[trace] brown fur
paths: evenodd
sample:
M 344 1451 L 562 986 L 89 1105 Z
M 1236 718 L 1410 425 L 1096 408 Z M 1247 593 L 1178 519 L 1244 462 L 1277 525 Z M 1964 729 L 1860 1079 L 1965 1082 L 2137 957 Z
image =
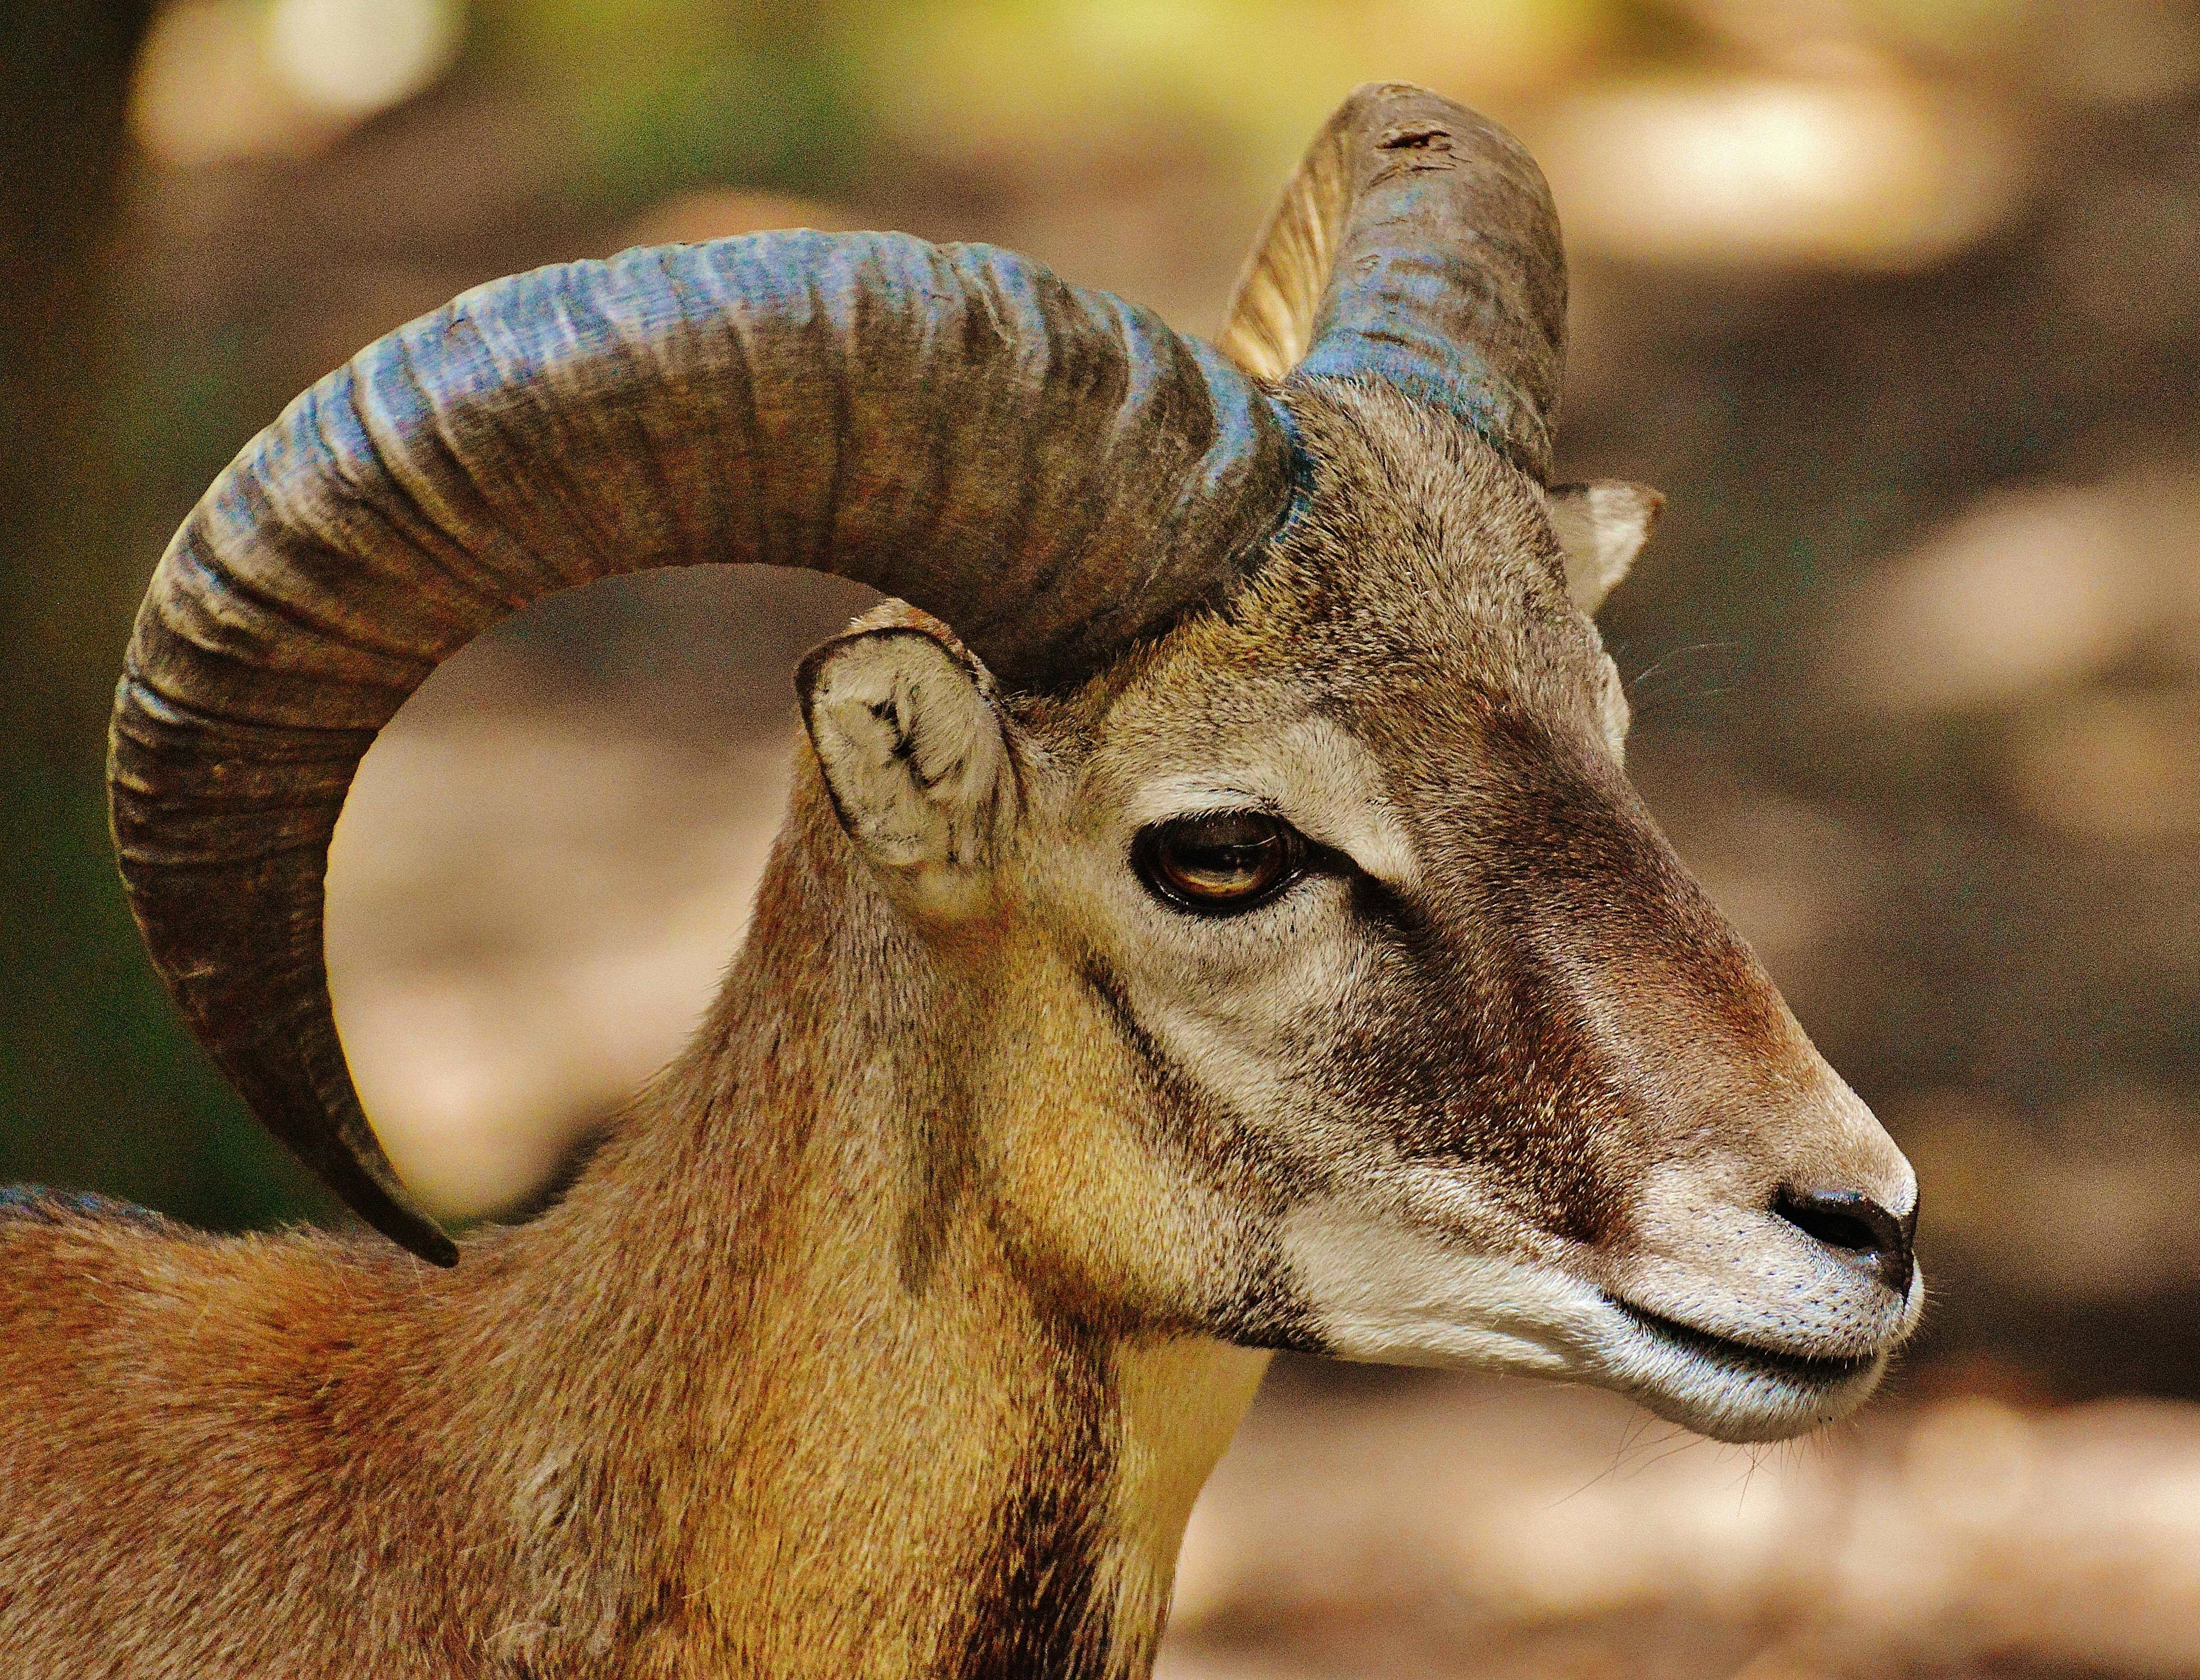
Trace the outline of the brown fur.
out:
M 221 1240 L 77 1213 L 0 1220 L 0 1310 L 15 1391 L 40 1400 L 0 1411 L 0 1648 L 24 1680 L 221 1675 L 389 1677 L 1114 1674 L 1150 1640 L 1166 1597 L 1167 1555 L 1141 1557 L 1115 1512 L 1119 1368 L 1144 1355 L 1093 1327 L 1085 1303 L 1038 1301 L 967 1193 L 927 1184 L 913 1120 L 939 1098 L 962 1027 L 927 961 L 885 922 L 813 788 L 769 875 L 750 945 L 693 1054 L 650 1093 L 563 1203 L 531 1226 L 471 1240 L 459 1269 L 438 1274 L 380 1245 L 301 1235 Z M 921 1286 L 904 1288 L 895 1257 L 924 1194 L 960 1195 Z M 1243 1354 L 1213 1354 L 1226 1409 L 1249 1396 Z M 1195 1483 L 1227 1432 L 1196 1445 Z M 1127 1642 L 1110 1641 L 1119 1602 L 1132 1612 Z
M 1600 660 L 1531 485 L 1460 429 L 1382 392 L 1340 386 L 1296 400 L 1319 477 L 1314 507 L 1244 597 L 1132 655 L 1070 701 L 1015 703 L 1005 720 L 1022 808 L 977 910 L 931 921 L 863 860 L 807 765 L 745 950 L 690 1052 L 647 1094 L 561 1203 L 528 1227 L 476 1236 L 448 1275 L 376 1245 L 300 1234 L 220 1240 L 66 1210 L 0 1220 L 0 1318 L 15 1400 L 0 1411 L 0 1650 L 22 1680 L 162 1680 L 263 1674 L 299 1680 L 559 1680 L 559 1677 L 1141 1676 L 1150 1666 L 1185 1518 L 1273 1346 L 1319 1344 L 1279 1234 L 1299 1202 L 1353 1193 L 1388 1207 L 1397 1173 L 1432 1163 L 1495 1198 L 1477 1252 L 1625 1255 L 1645 1165 L 1700 1156 L 1747 1179 L 1843 1157 L 1808 1110 L 1810 1050 L 1752 960 L 1670 857 L 1599 732 Z M 1194 928 L 1144 899 L 1125 866 L 1126 811 L 1156 775 L 1304 730 L 1341 730 L 1380 773 L 1368 802 L 1420 860 L 1411 885 L 1310 882 L 1284 923 Z M 1256 1078 L 1230 1059 L 1241 1016 L 1274 1005 Z

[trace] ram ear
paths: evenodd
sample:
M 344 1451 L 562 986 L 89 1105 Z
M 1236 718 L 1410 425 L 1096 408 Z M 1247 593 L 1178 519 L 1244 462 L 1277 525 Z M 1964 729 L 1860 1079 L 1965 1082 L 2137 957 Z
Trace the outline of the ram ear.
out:
M 985 901 L 995 859 L 1017 809 L 1017 785 L 1006 728 L 990 673 L 945 628 L 910 609 L 888 610 L 808 655 L 797 678 L 802 715 L 840 825 L 899 901 L 932 918 L 967 914 Z
M 1551 522 L 1565 557 L 1570 594 L 1581 610 L 1593 615 L 1627 572 L 1647 539 L 1664 506 L 1664 496 L 1646 486 L 1616 480 L 1556 486 L 1548 493 Z

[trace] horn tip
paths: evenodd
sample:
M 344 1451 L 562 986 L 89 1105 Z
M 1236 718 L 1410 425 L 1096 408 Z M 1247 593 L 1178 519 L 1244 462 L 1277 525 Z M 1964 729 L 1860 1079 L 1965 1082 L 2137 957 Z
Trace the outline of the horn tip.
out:
M 458 1265 L 460 1252 L 455 1242 L 387 1172 L 373 1173 L 364 1161 L 344 1162 L 341 1158 L 309 1164 L 351 1210 L 382 1235 L 420 1260 L 444 1270 Z
M 420 1260 L 442 1269 L 453 1269 L 459 1263 L 459 1250 L 451 1237 L 431 1222 L 423 1220 L 401 1232 L 379 1221 L 375 1222 L 377 1229 Z

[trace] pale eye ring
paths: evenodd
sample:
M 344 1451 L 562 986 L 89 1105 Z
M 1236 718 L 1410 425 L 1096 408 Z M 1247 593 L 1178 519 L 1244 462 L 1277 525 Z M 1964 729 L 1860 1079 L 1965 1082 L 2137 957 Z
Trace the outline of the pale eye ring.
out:
M 1272 901 L 1301 876 L 1307 867 L 1307 843 L 1297 831 L 1278 817 L 1262 812 L 1239 810 L 1208 813 L 1169 820 L 1142 830 L 1132 846 L 1132 864 L 1150 891 L 1173 907 L 1209 915 L 1241 913 Z

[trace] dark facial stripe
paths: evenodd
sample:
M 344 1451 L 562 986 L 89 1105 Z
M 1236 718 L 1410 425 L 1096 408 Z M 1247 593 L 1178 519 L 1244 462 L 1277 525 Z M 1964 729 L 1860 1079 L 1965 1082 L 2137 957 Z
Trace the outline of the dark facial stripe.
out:
M 1608 824 L 1593 793 L 1552 773 L 1557 750 L 1544 734 L 1517 739 L 1492 708 L 1472 730 L 1480 751 L 1466 764 L 1419 743 L 1385 744 L 1423 767 L 1402 781 L 1417 818 L 1416 846 L 1436 885 L 1416 895 L 1356 878 L 1353 907 L 1370 952 L 1355 1000 L 1302 1076 L 1338 1111 L 1359 1114 L 1410 1164 L 1473 1170 L 1523 1219 L 1559 1237 L 1589 1244 L 1613 1240 L 1623 1223 L 1628 1175 L 1625 1141 L 1612 1131 L 1629 1119 L 1628 1069 L 1597 1042 L 1583 1007 L 1578 964 L 1569 958 L 1585 919 L 1597 916 L 1596 892 L 1625 889 L 1611 869 L 1581 884 L 1545 861 Z M 1524 822 L 1557 825 L 1524 847 L 1509 831 Z

